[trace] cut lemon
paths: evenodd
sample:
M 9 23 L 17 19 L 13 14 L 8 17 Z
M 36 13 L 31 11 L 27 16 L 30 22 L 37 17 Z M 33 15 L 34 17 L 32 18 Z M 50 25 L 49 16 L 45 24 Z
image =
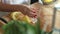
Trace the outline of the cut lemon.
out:
M 25 15 L 20 12 L 12 12 L 11 15 L 13 20 L 21 20 L 27 22 L 29 22 L 30 24 L 31 20 L 27 15 Z
M 13 20 L 19 20 L 19 19 L 24 17 L 24 15 L 20 12 L 12 12 L 11 15 Z
M 31 22 L 31 20 L 26 14 L 23 19 L 25 21 L 29 23 Z

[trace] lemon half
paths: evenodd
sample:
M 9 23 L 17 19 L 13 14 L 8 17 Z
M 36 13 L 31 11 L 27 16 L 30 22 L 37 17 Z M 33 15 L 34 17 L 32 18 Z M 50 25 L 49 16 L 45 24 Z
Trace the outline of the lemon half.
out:
M 11 16 L 13 20 L 18 20 L 18 19 L 23 17 L 24 15 L 20 12 L 13 12 L 12 11 Z M 20 16 L 20 17 L 19 18 L 19 16 Z
M 27 22 L 29 22 L 30 24 L 31 20 L 29 17 L 30 16 L 25 15 L 20 12 L 12 12 L 11 15 L 13 20 L 21 20 Z
M 23 19 L 24 21 L 30 23 L 31 21 L 30 16 L 29 18 L 26 14 Z

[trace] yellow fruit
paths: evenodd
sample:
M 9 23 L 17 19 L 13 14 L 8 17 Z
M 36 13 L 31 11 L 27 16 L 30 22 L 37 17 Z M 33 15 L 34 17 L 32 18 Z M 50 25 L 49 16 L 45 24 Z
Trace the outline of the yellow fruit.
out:
M 23 19 L 25 21 L 29 23 L 31 22 L 31 20 L 26 14 Z
M 21 19 L 25 16 L 20 12 L 12 12 L 11 15 L 12 19 L 15 20 L 19 20 L 21 17 Z
M 31 23 L 29 22 L 31 22 L 30 18 L 26 15 L 24 15 L 20 12 L 12 12 L 11 15 L 13 20 L 19 20 L 27 22 Z
M 48 3 L 53 2 L 53 0 L 43 0 L 43 2 Z

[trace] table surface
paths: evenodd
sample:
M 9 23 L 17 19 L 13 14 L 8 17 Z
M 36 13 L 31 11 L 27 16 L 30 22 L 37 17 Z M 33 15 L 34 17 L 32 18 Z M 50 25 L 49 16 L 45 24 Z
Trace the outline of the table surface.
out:
M 6 12 L 0 12 L 0 17 L 4 16 L 10 13 Z

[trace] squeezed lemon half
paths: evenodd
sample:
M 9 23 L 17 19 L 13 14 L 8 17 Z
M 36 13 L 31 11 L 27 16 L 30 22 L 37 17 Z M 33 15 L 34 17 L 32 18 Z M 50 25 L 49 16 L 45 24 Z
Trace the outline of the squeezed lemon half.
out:
M 26 14 L 23 19 L 25 21 L 29 23 L 31 22 L 31 20 Z
M 11 15 L 13 20 L 19 20 L 19 19 L 24 17 L 24 15 L 20 12 L 12 12 Z
M 30 24 L 31 20 L 28 16 L 23 14 L 24 13 L 18 12 L 12 12 L 11 15 L 13 20 L 21 20 L 27 22 L 29 22 Z

